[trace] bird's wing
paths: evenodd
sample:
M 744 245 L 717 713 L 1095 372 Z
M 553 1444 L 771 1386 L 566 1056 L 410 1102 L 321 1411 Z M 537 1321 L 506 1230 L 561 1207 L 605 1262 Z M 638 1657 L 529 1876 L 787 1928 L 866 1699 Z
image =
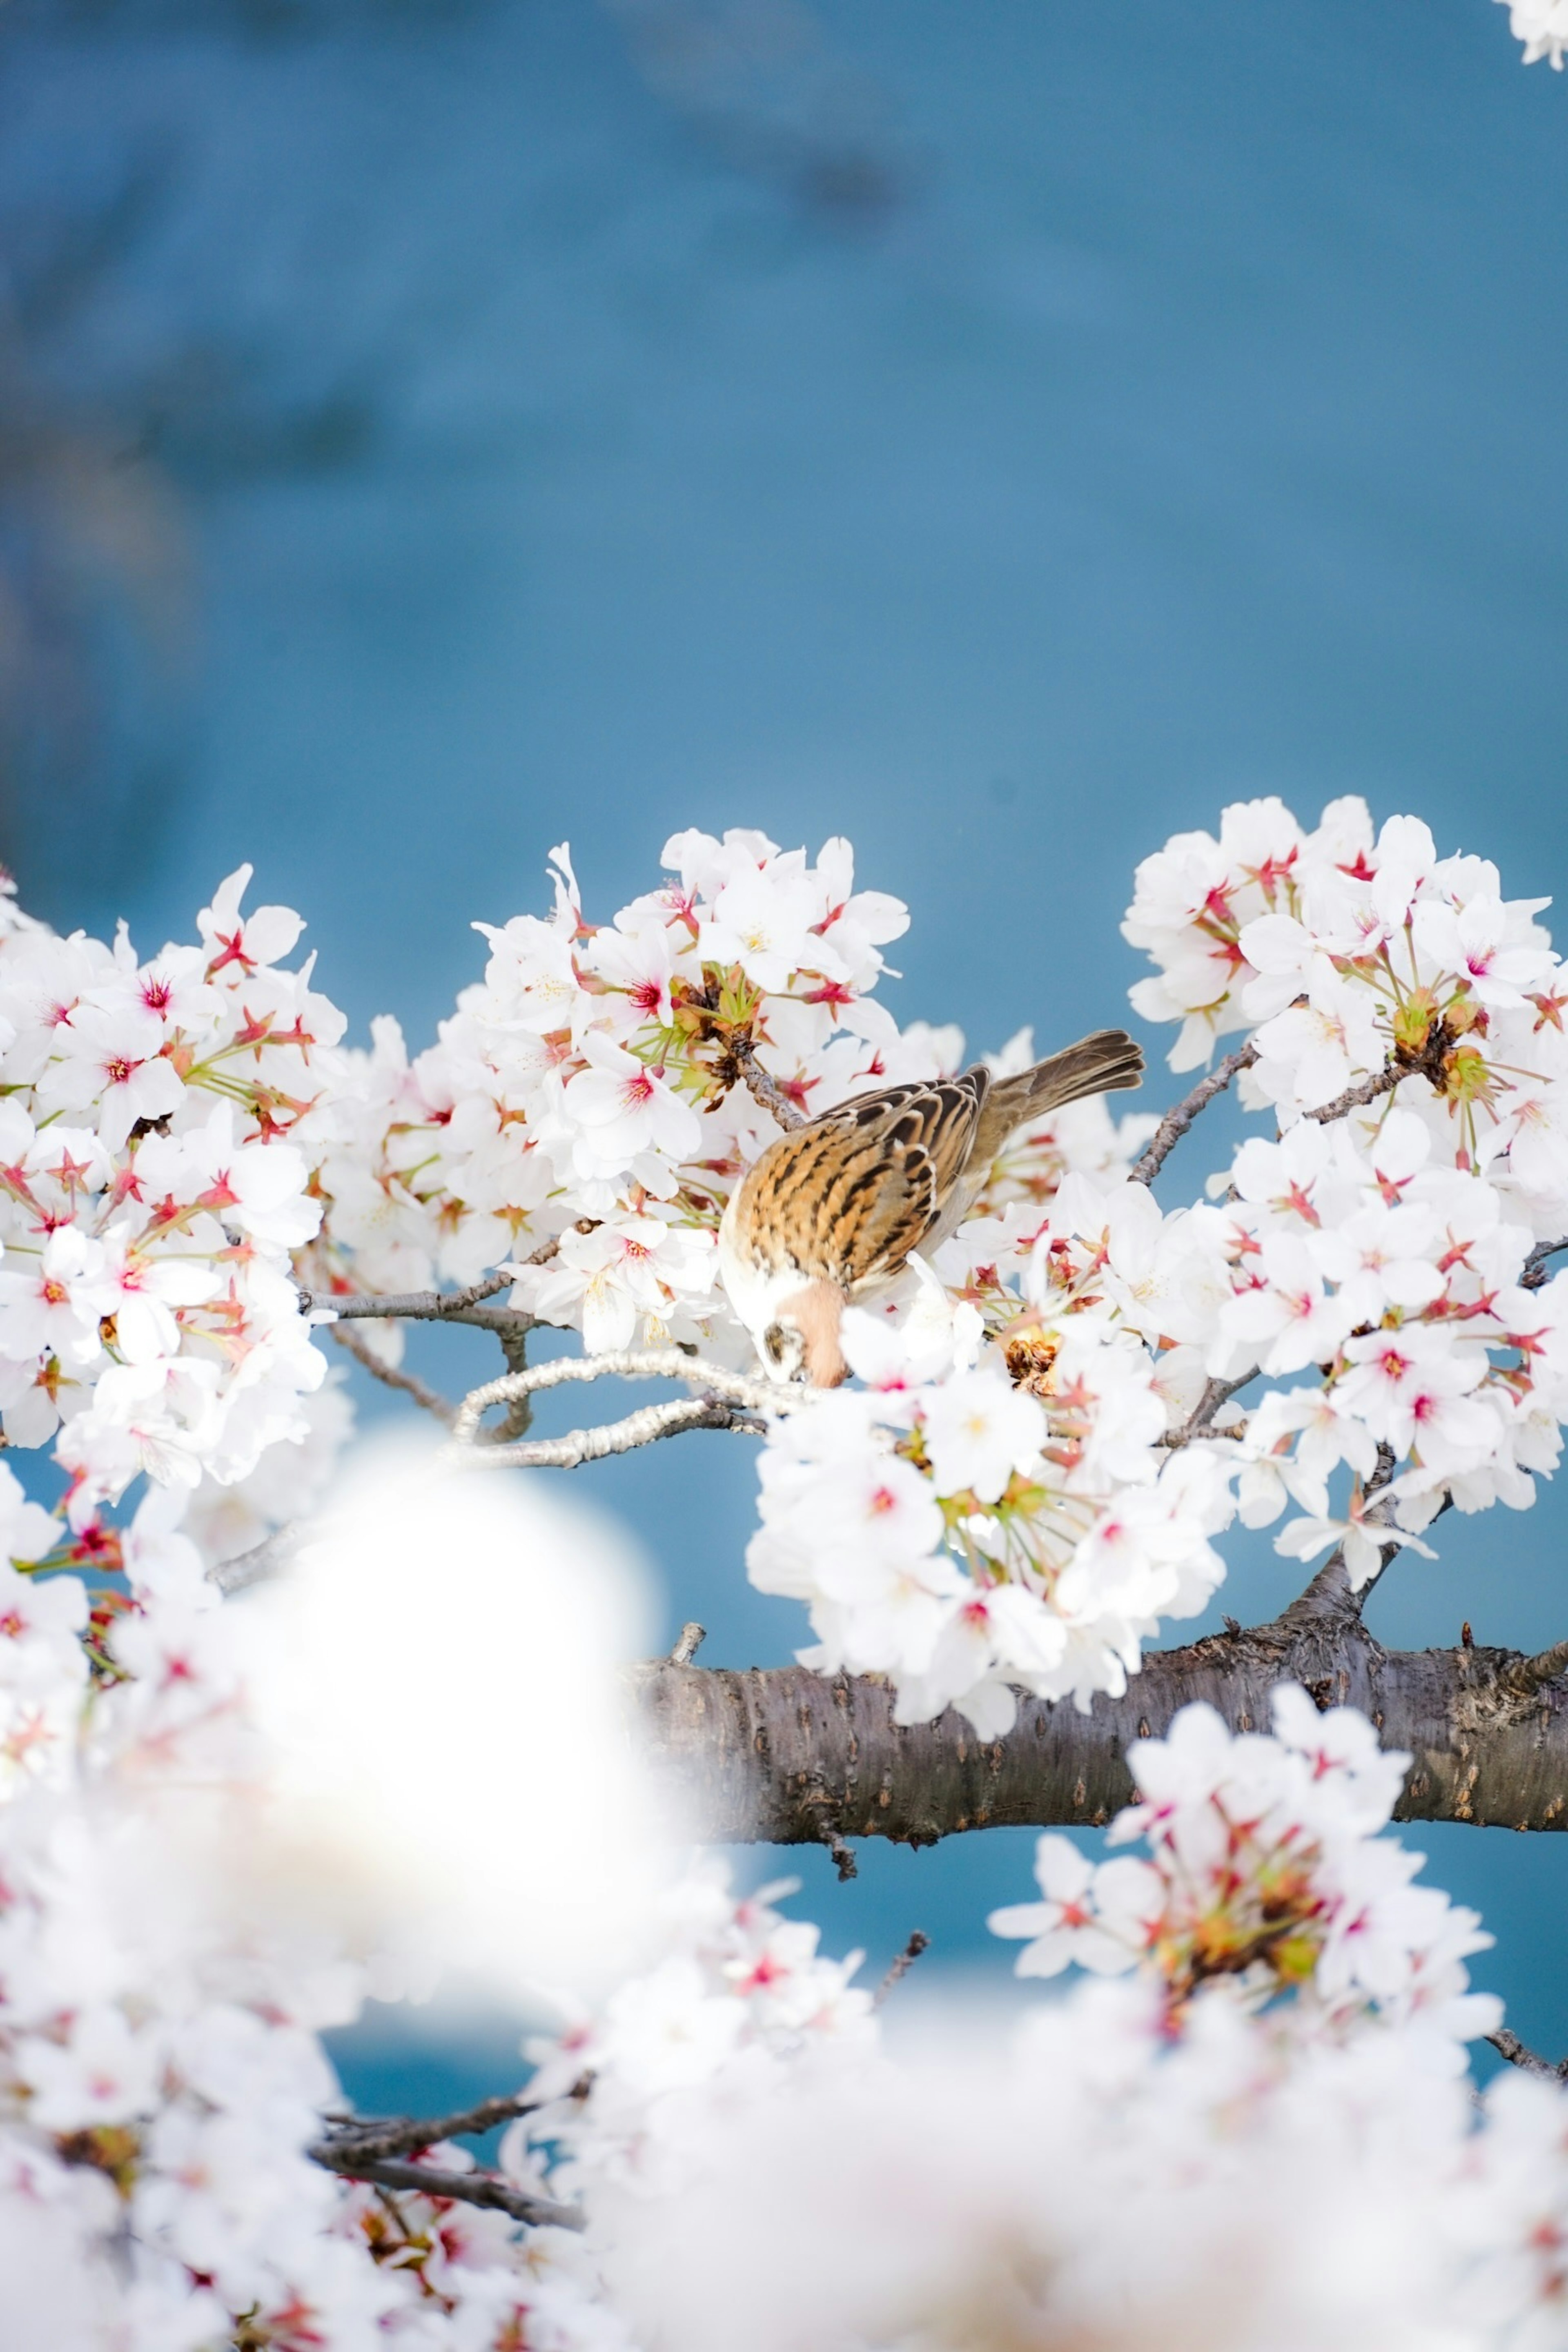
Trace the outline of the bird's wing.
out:
M 971 1156 L 976 1126 L 990 1084 L 989 1074 L 979 1067 L 953 1080 L 903 1085 L 854 1098 L 772 1144 L 745 1180 L 737 1202 L 737 1242 L 755 1261 L 775 1271 L 793 1266 L 806 1279 L 827 1278 L 850 1294 L 892 1277 L 938 1224 Z

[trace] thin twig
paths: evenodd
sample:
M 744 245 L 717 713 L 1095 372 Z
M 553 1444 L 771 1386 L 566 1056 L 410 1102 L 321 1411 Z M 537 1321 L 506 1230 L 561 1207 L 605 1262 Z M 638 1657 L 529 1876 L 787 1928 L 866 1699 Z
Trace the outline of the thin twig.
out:
M 682 1627 L 677 1641 L 669 1654 L 669 1663 L 679 1665 L 690 1664 L 706 1637 L 706 1629 L 696 1621 L 689 1621 Z
M 780 1126 L 791 1130 L 808 1123 L 808 1115 L 795 1105 L 759 1060 L 754 1042 L 748 1037 L 733 1036 L 728 1045 L 749 1092 L 759 1105 L 769 1110 Z
M 368 1341 L 348 1324 L 333 1324 L 323 1327 L 331 1338 L 381 1383 L 411 1398 L 416 1403 L 450 1428 L 458 1407 L 415 1375 L 383 1362 Z
M 1568 2060 L 1553 2064 L 1529 2048 L 1507 2027 L 1500 2027 L 1497 2031 L 1483 2037 L 1509 2063 L 1529 2074 L 1559 2084 L 1568 2082 Z
M 1215 1070 L 1196 1084 L 1183 1100 L 1165 1114 L 1145 1150 L 1130 1172 L 1130 1181 L 1150 1185 L 1171 1151 L 1207 1105 L 1228 1087 L 1234 1077 L 1258 1059 L 1257 1045 L 1249 1042 L 1225 1058 Z
M 1130 1172 L 1130 1181 L 1149 1184 L 1175 1144 L 1208 1103 L 1226 1089 L 1237 1074 L 1258 1060 L 1258 1048 L 1251 1042 L 1226 1057 L 1163 1118 L 1148 1148 Z M 1381 1069 L 1352 1084 L 1331 1102 L 1306 1110 L 1303 1115 L 1321 1124 L 1328 1125 L 1393 1090 L 1407 1076 L 1424 1074 L 1434 1086 L 1437 1085 L 1437 1050 L 1451 1041 L 1439 1031 L 1425 1056 L 1406 1061 L 1392 1055 Z M 1567 1240 L 1550 1245 L 1553 1249 L 1568 1246 Z
M 310 2152 L 316 2164 L 341 2176 L 400 2191 L 411 2191 L 438 2200 L 462 2202 L 507 2213 L 519 2221 L 533 2225 L 551 2225 L 579 2231 L 585 2228 L 585 2218 L 579 2208 L 565 2205 L 519 2189 L 490 2173 L 443 2169 L 393 2158 L 361 2158 L 348 2149 L 337 2150 L 331 2140 L 316 2144 Z
M 918 1959 L 929 1948 L 931 1939 L 924 1932 L 917 1929 L 911 1932 L 904 1948 L 890 1964 L 872 1998 L 872 2008 L 879 2009 L 894 1989 Z
M 1548 1277 L 1545 1263 L 1551 1256 L 1568 1249 L 1568 1235 L 1559 1239 L 1536 1244 L 1527 1255 L 1520 1279 L 1521 1287 L 1534 1289 L 1542 1286 Z

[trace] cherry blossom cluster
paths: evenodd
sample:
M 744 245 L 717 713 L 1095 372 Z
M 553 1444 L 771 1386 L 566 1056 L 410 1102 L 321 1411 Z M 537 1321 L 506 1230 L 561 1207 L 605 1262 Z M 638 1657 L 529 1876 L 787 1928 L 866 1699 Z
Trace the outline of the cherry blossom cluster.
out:
M 1281 1693 L 1272 1735 L 1236 1738 L 1202 1707 L 1138 1750 L 1140 1796 L 1098 1864 L 1062 1837 L 1039 1843 L 1039 1902 L 996 1915 L 1030 1975 L 1090 1974 L 1033 2017 L 1004 2063 L 968 2050 L 951 2018 L 934 2055 L 889 2058 L 850 1961 L 824 1958 L 815 1931 L 701 1869 L 667 1895 L 649 1965 L 526 2053 L 536 2071 L 499 2164 L 515 2191 L 579 2209 L 585 2230 L 526 2226 L 451 2192 L 474 2158 L 452 2146 L 419 2151 L 429 2189 L 348 2183 L 310 2158 L 337 2091 L 319 2041 L 392 1967 L 239 1864 L 268 1769 L 256 1616 L 220 1603 L 205 1568 L 316 1507 L 349 1422 L 299 1290 L 395 1292 L 507 1269 L 517 1306 L 602 1348 L 674 1336 L 737 1356 L 749 1346 L 718 1287 L 713 1233 L 729 1191 L 778 1129 L 769 1103 L 816 1110 L 875 1084 L 953 1069 L 958 1034 L 896 1026 L 872 994 L 904 909 L 854 885 L 847 845 L 806 856 L 735 833 L 676 836 L 668 883 L 596 929 L 558 852 L 554 911 L 489 930 L 489 968 L 420 1056 L 385 1023 L 360 1054 L 293 954 L 300 920 L 225 883 L 186 949 L 56 939 L 0 896 L 0 1401 L 12 1447 L 54 1444 L 68 1488 L 48 1511 L 0 1465 L 0 2335 L 75 2352 L 521 2352 L 733 2351 L 738 2310 L 757 2352 L 1180 2339 L 1531 2351 L 1564 2339 L 1568 2108 L 1550 2084 L 1510 2081 L 1476 2121 L 1460 2079 L 1465 2044 L 1497 2019 L 1465 1969 L 1487 1938 L 1383 1835 L 1404 1767 L 1361 1717 Z M 1193 1067 L 1222 1035 L 1257 1033 L 1247 1100 L 1274 1115 L 1198 1202 L 1166 1211 L 1134 1165 L 1156 1122 L 1079 1103 L 1007 1143 L 961 1228 L 888 1297 L 843 1318 L 854 1381 L 770 1424 L 751 1577 L 809 1608 L 818 1667 L 890 1675 L 904 1723 L 957 1706 L 984 1738 L 1009 1727 L 1020 1689 L 1048 1698 L 1121 1690 L 1162 1622 L 1201 1609 L 1224 1575 L 1215 1543 L 1237 1509 L 1304 1559 L 1337 1541 L 1358 1581 L 1444 1507 L 1528 1503 L 1568 1417 L 1564 1276 L 1542 1282 L 1540 1244 L 1568 1230 L 1558 966 L 1531 902 L 1505 904 L 1494 869 L 1342 801 L 1307 835 L 1277 802 L 1234 809 L 1142 866 L 1128 933 L 1156 960 L 1139 1009 L 1184 1023 L 1176 1059 Z M 397 1591 L 392 1543 L 358 1503 L 365 1591 Z M 398 1854 L 398 1897 L 430 1919 L 436 1858 Z M 442 1853 L 495 1859 L 482 1820 Z M 1023 1032 L 993 1066 L 1030 1062 Z
M 1568 48 L 1568 8 L 1563 0 L 1502 0 L 1510 8 L 1510 31 L 1523 45 L 1523 63 L 1530 65 L 1547 58 L 1554 71 L 1563 72 L 1564 53 Z
M 370 1055 L 352 1055 L 317 1178 L 327 1202 L 319 1287 L 395 1291 L 427 1285 L 438 1274 L 458 1283 L 548 1249 L 548 1263 L 521 1265 L 513 1302 L 549 1321 L 582 1328 L 590 1350 L 708 1335 L 716 1317 L 734 1332 L 716 1282 L 715 1229 L 734 1180 L 780 1129 L 747 1083 L 753 1072 L 787 1104 L 815 1111 L 888 1077 L 935 1075 L 941 1041 L 925 1032 L 906 1039 L 870 993 L 884 966 L 880 949 L 908 928 L 904 906 L 879 892 L 855 892 L 849 844 L 829 841 L 814 866 L 754 832 L 730 831 L 721 842 L 695 831 L 674 836 L 663 853 L 674 879 L 625 906 L 606 926 L 586 921 L 567 850 L 553 853 L 553 912 L 479 927 L 491 951 L 483 982 L 465 991 L 435 1046 L 410 1060 L 395 1023 L 376 1022 Z
M 358 1972 L 266 1922 L 246 1927 L 198 1891 L 167 1808 L 215 1801 L 242 1763 L 241 1631 L 205 1579 L 200 1558 L 154 1496 L 124 1533 L 129 1596 L 96 1605 L 76 1576 L 40 1580 L 5 1570 L 0 1660 L 7 1708 L 8 1800 L 0 1814 L 0 2240 L 5 2244 L 5 2334 L 16 2343 L 162 2352 L 162 2347 L 304 2342 L 308 2319 L 331 2345 L 369 2347 L 405 2291 L 362 2259 L 337 2229 L 341 2190 L 305 2154 L 335 2085 L 315 2035 L 354 2013 L 362 1991 Z M 7 1485 L 11 1541 L 37 1542 Z
M 1562 2342 L 1563 2221 L 1568 2213 L 1568 2095 L 1517 2076 L 1495 2087 L 1479 2115 L 1462 2073 L 1464 2043 L 1497 2023 L 1498 2003 L 1468 1991 L 1464 1959 L 1486 1944 L 1473 1916 L 1410 1884 L 1420 1862 L 1382 1836 L 1405 1759 L 1382 1754 L 1364 1717 L 1279 1693 L 1274 1735 L 1234 1738 L 1208 1708 L 1191 1707 L 1136 1758 L 1142 1801 L 1117 1823 L 1118 1841 L 1144 1840 L 1149 1859 L 1118 1856 L 1098 1867 L 1064 1838 L 1041 1841 L 1042 1903 L 997 1915 L 993 1927 L 1030 1939 L 1021 1971 L 1049 1975 L 1076 1961 L 1096 1978 L 1032 2012 L 1002 2053 L 931 2019 L 895 2052 L 856 2048 L 852 2063 L 767 2074 L 706 2107 L 673 2168 L 637 2167 L 632 2195 L 611 2169 L 579 2179 L 610 2299 L 641 2341 L 721 2352 L 741 2306 L 763 2352 L 801 2352 L 826 2341 L 866 2352 L 1087 2341 L 1131 2347 L 1170 2336 L 1247 2348 L 1327 2342 L 1476 2351 Z M 711 2072 L 694 2022 L 679 2034 L 681 2066 Z M 576 2062 L 565 2050 L 552 2061 L 563 2084 Z
M 1039 1346 L 1025 1342 L 1023 1386 L 998 1362 L 975 1363 L 983 1319 L 971 1303 L 953 1310 L 939 1295 L 935 1315 L 921 1321 L 919 1306 L 900 1328 L 852 1309 L 845 1318 L 845 1350 L 863 1381 L 775 1423 L 761 1465 L 761 1528 L 747 1551 L 750 1577 L 763 1590 L 806 1601 L 818 1646 L 800 1654 L 823 1671 L 888 1672 L 898 1683 L 900 1721 L 929 1720 L 952 1704 L 988 1738 L 1011 1727 L 1018 1686 L 1047 1698 L 1121 1689 L 1162 1617 L 1196 1612 L 1225 1573 L 1210 1540 L 1232 1516 L 1226 1465 L 1208 1448 L 1173 1454 L 1162 1444 L 1168 1423 L 1148 1349 L 1088 1314 L 1065 1322 L 1038 1373 Z
M 1150 1858 L 1119 1855 L 1097 1864 L 1065 1835 L 1045 1834 L 1037 1846 L 1036 1874 L 1042 1900 L 993 1913 L 993 1932 L 1028 1939 L 1016 1965 L 1020 1976 L 1050 1977 L 1075 1964 L 1102 1975 L 1139 1969 L 1160 1987 L 1170 2031 L 1187 2031 L 1189 2006 L 1216 1986 L 1257 2010 L 1294 1999 L 1291 2024 L 1298 2034 L 1342 2038 L 1370 2017 L 1430 2039 L 1436 2063 L 1462 2067 L 1464 2044 L 1501 2022 L 1497 2001 L 1468 1991 L 1465 1958 L 1490 1945 L 1475 1914 L 1412 1882 L 1423 1860 L 1384 1837 L 1410 1758 L 1381 1748 L 1367 1718 L 1346 1706 L 1320 1713 L 1299 1685 L 1275 1690 L 1273 1736 L 1231 1734 L 1214 1709 L 1193 1704 L 1177 1715 L 1167 1739 L 1140 1742 L 1131 1759 L 1141 1799 L 1111 1824 L 1110 1843 L 1145 1843 Z
M 716 2118 L 737 2105 L 764 2102 L 792 2078 L 854 2064 L 876 2043 L 871 1996 L 853 1983 L 862 1955 L 834 1961 L 820 1956 L 816 1927 L 783 1916 L 773 1906 L 798 1885 L 786 1879 L 737 1898 L 722 1864 L 698 1864 L 669 1890 L 658 1927 L 662 1954 L 652 1969 L 617 1988 L 597 2015 L 582 2014 L 555 2038 L 524 2044 L 536 2067 L 529 2091 L 541 2103 L 511 2126 L 501 2154 L 521 2179 L 578 2202 L 594 2217 L 600 2201 L 651 2203 L 678 2195 L 701 2168 L 705 2140 Z
M 120 1536 L 124 1588 L 94 1596 L 74 1574 L 38 1579 L 31 1562 L 58 1554 L 67 1533 L 0 1469 L 0 2337 L 21 2352 L 508 2352 L 527 2342 L 562 2352 L 625 2352 L 626 2332 L 599 2299 L 596 2270 L 574 2232 L 520 2230 L 511 2217 L 433 2193 L 389 2194 L 337 2178 L 310 2156 L 340 2095 L 318 2034 L 353 2020 L 368 1990 L 395 1990 L 397 1979 L 353 1957 L 279 1886 L 255 1886 L 255 1807 L 268 1769 L 247 1684 L 253 1644 L 245 1615 L 221 1603 L 195 1545 L 174 1523 L 180 1498 L 154 1489 Z M 424 2156 L 448 2175 L 473 2167 L 467 2151 L 437 2145 Z
M 245 1477 L 268 1447 L 304 1434 L 303 1400 L 320 1386 L 326 1366 L 300 1315 L 289 1261 L 321 1223 L 300 1134 L 334 1083 L 342 1015 L 311 988 L 310 970 L 283 970 L 302 924 L 285 908 L 240 908 L 250 869 L 241 868 L 198 917 L 200 945 L 169 946 L 143 963 L 122 929 L 112 948 L 79 933 L 64 939 L 13 915 L 0 940 L 0 1402 L 8 1445 L 36 1447 L 58 1433 L 58 1455 L 73 1477 L 72 1523 L 85 1528 L 142 1473 L 181 1486 Z
M 1286 1127 L 1373 1077 L 1388 1081 L 1398 1104 L 1428 1125 L 1435 1159 L 1464 1171 L 1485 1169 L 1542 1238 L 1562 1232 L 1568 1209 L 1568 1147 L 1561 1102 L 1568 1061 L 1560 961 L 1536 917 L 1547 900 L 1503 900 L 1497 867 L 1474 855 L 1438 857 L 1431 832 L 1418 818 L 1390 817 L 1377 832 L 1359 798 L 1333 802 L 1310 834 L 1278 799 L 1228 807 L 1216 839 L 1204 832 L 1180 835 L 1140 866 L 1123 934 L 1159 967 L 1131 992 L 1144 1018 L 1183 1022 L 1171 1066 L 1184 1070 L 1205 1063 L 1219 1035 L 1251 1028 L 1258 1059 L 1243 1079 L 1244 1099 L 1274 1106 Z

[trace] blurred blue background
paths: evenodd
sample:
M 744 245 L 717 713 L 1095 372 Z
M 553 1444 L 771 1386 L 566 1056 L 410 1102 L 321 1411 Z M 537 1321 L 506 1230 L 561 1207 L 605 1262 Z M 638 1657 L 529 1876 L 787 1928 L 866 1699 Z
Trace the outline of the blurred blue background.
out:
M 1563 886 L 1568 484 L 1562 460 L 1568 87 L 1520 53 L 1488 0 L 1188 0 L 1183 10 L 1082 0 L 10 0 L 0 26 L 0 839 L 31 906 L 58 924 L 183 938 L 219 875 L 252 858 L 259 893 L 306 911 L 326 987 L 356 1022 L 391 1009 L 420 1044 L 482 959 L 468 923 L 542 904 L 544 852 L 569 835 L 593 909 L 647 887 L 672 827 L 755 823 L 788 845 L 847 832 L 866 881 L 910 901 L 899 1016 L 961 1020 L 977 1047 L 1032 1019 L 1046 1044 L 1119 1016 L 1137 963 L 1116 932 L 1136 858 L 1237 795 L 1279 790 L 1305 814 L 1349 789 L 1499 860 L 1515 893 Z M 750 1594 L 740 1564 L 753 1510 L 750 1446 L 700 1439 L 586 1474 L 659 1556 L 670 1627 L 700 1616 L 715 1663 L 780 1661 L 804 1635 L 794 1608 Z M 918 1855 L 870 1849 L 844 1889 L 821 1855 L 790 1856 L 831 1948 L 866 1942 L 878 1968 L 919 1924 L 940 1966 L 1005 1974 L 982 1914 L 1026 1892 L 1030 1837 L 996 1832 Z M 1563 1492 L 1528 1516 L 1443 1523 L 1439 1565 L 1402 1560 L 1370 1613 L 1386 1641 L 1547 1643 L 1568 1625 Z M 1452 1829 L 1419 1832 L 1436 1879 L 1484 1911 L 1500 1944 L 1479 1967 L 1528 2040 L 1568 2051 L 1568 1842 Z M 494 2086 L 516 2039 L 425 2022 L 365 2030 L 344 2052 L 351 2086 L 382 2105 Z M 1283 1601 L 1295 1576 L 1261 1541 L 1238 1547 L 1225 1606 L 1249 1618 Z M 478 1358 L 444 1333 L 419 1358 L 449 1388 Z M 1169 1192 L 1202 1178 L 1196 1141 L 1171 1165 Z

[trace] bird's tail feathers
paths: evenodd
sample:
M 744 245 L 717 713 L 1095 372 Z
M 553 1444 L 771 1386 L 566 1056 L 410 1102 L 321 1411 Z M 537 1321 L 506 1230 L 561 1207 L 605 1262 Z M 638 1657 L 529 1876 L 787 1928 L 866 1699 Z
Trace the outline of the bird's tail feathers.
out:
M 1091 1095 L 1139 1087 L 1144 1067 L 1142 1050 L 1124 1030 L 1108 1029 L 1093 1034 L 1034 1066 L 1029 1071 L 994 1083 L 985 1103 L 980 1152 L 994 1139 L 993 1151 L 1017 1128 L 1052 1109 Z

